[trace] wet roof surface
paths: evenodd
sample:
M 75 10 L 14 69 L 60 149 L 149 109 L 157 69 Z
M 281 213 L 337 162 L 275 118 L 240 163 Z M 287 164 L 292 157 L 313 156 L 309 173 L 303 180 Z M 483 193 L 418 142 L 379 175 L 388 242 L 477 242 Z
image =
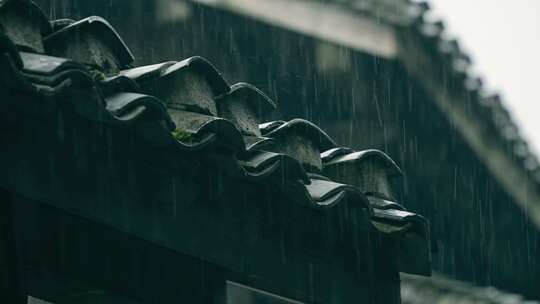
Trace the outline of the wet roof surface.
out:
M 216 67 L 202 57 L 193 57 L 182 60 L 141 67 L 130 67 L 133 57 L 126 45 L 110 24 L 98 17 L 90 17 L 76 22 L 50 21 L 55 32 L 45 34 L 40 28 L 23 26 L 34 21 L 23 18 L 16 20 L 21 29 L 33 31 L 44 41 L 44 51 L 39 47 L 32 49 L 23 41 L 17 40 L 26 35 L 18 35 L 12 24 L 3 24 L 4 30 L 0 32 L 0 66 L 2 70 L 1 95 L 9 96 L 8 92 L 25 92 L 34 97 L 28 103 L 11 107 L 17 100 L 2 99 L 2 109 L 12 111 L 13 115 L 26 115 L 25 107 L 35 109 L 34 103 L 49 108 L 70 108 L 73 116 L 98 128 L 103 125 L 129 130 L 150 146 L 165 147 L 170 151 L 195 158 L 213 160 L 215 165 L 207 170 L 232 170 L 232 178 L 239 180 L 239 185 L 255 183 L 262 187 L 276 188 L 293 201 L 307 208 L 326 210 L 342 204 L 356 204 L 365 209 L 376 233 L 406 243 L 405 233 L 417 234 L 425 246 L 416 249 L 406 244 L 399 247 L 419 252 L 401 256 L 400 270 L 423 275 L 430 273 L 430 238 L 428 221 L 421 216 L 407 211 L 393 198 L 388 181 L 390 177 L 399 176 L 401 171 L 390 157 L 378 150 L 356 151 L 346 148 L 338 149 L 337 143 L 315 124 L 302 119 L 270 122 L 260 121 L 263 113 L 276 110 L 276 103 L 255 87 L 245 83 L 230 85 Z M 0 14 L 20 16 L 20 8 L 0 5 Z M 46 116 L 46 111 L 38 110 L 31 115 Z

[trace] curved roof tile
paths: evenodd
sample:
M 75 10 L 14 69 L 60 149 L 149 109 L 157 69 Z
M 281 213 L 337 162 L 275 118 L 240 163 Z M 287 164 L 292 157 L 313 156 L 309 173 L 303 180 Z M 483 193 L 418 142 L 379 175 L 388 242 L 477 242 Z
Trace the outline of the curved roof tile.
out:
M 239 160 L 239 162 L 245 171 L 245 176 L 252 179 L 268 178 L 272 176 L 277 180 L 299 180 L 309 184 L 309 179 L 307 174 L 299 162 L 287 155 L 283 154 L 264 151 L 256 151 L 253 153 L 249 153 L 249 155 Z
M 279 121 L 263 124 L 259 126 L 263 136 L 274 138 L 276 142 L 272 147 L 266 148 L 272 151 L 287 154 L 297 159 L 303 164 L 313 170 L 319 171 L 322 170 L 322 162 L 320 153 L 336 146 L 335 142 L 322 130 L 317 126 L 307 120 L 299 119 L 294 119 L 288 122 Z
M 44 46 L 48 53 L 58 56 L 70 58 L 100 68 L 109 73 L 115 73 L 130 64 L 134 61 L 134 57 L 129 49 L 117 32 L 105 19 L 97 16 L 91 16 L 75 22 L 67 25 L 47 36 L 44 40 Z
M 304 136 L 316 144 L 316 145 L 322 152 L 336 147 L 337 145 L 327 133 L 311 122 L 306 120 L 297 118 L 286 122 L 279 121 L 263 124 L 261 130 L 263 135 L 270 137 L 280 137 L 285 136 L 288 134 L 295 133 Z
M 338 181 L 352 184 L 356 186 L 366 194 L 377 195 L 383 198 L 391 199 L 392 195 L 389 182 L 389 178 L 401 175 L 401 170 L 393 160 L 386 154 L 378 150 L 367 150 L 355 152 L 347 148 L 342 149 L 334 149 L 323 153 L 324 159 L 324 167 L 323 172 L 328 176 Z
M 176 130 L 179 132 L 177 138 L 181 142 L 192 137 L 197 138 L 203 138 L 207 137 L 207 134 L 215 134 L 217 139 L 221 145 L 230 149 L 231 149 L 237 153 L 241 153 L 245 151 L 245 143 L 238 129 L 229 121 L 222 118 L 201 114 L 194 112 L 171 109 L 169 109 L 169 114 L 176 125 Z
M 383 167 L 389 176 L 398 176 L 402 174 L 401 170 L 397 164 L 385 153 L 379 150 L 371 149 L 360 151 L 355 151 L 349 148 L 337 148 L 328 151 L 322 154 L 325 167 L 330 167 L 336 165 L 355 165 L 368 160 L 374 160 L 382 167 Z
M 52 28 L 47 18 L 41 10 L 33 1 L 27 0 L 4 0 L 0 2 L 0 23 L 1 27 L 7 36 L 18 46 L 24 50 L 28 50 L 42 53 L 44 51 L 43 38 L 51 32 Z
M 241 130 L 243 134 L 254 136 L 261 136 L 261 132 L 259 128 L 259 123 L 264 115 L 277 110 L 277 104 L 261 91 L 252 85 L 245 83 L 238 83 L 230 87 L 231 91 L 217 98 L 217 107 L 219 115 L 233 122 L 237 128 Z
M 147 94 L 154 95 L 165 101 L 171 107 L 196 111 L 202 114 L 217 116 L 218 114 L 215 97 L 220 96 L 229 92 L 230 88 L 228 84 L 215 67 L 205 59 L 199 56 L 195 56 L 179 62 L 168 62 L 121 71 L 121 74 L 134 80 L 140 85 L 142 91 Z

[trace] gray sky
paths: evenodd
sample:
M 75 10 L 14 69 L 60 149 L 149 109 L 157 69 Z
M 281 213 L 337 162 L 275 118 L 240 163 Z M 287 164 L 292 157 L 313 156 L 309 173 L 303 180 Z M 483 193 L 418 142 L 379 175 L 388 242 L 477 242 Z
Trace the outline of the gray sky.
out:
M 540 84 L 538 75 L 540 71 L 540 0 L 430 0 L 433 10 L 433 17 L 443 18 L 448 28 L 448 33 L 457 37 L 464 49 L 472 56 L 476 73 L 483 76 L 485 82 L 489 88 L 500 93 L 532 149 L 540 157 Z

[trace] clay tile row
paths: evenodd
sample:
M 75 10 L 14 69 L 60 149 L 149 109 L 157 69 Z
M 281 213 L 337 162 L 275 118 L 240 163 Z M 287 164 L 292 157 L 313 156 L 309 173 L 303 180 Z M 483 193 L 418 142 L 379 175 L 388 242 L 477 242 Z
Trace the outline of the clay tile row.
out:
M 430 254 L 432 247 L 428 221 L 419 215 L 406 211 L 404 207 L 396 202 L 391 191 L 390 179 L 401 176 L 401 170 L 393 160 L 383 152 L 376 150 L 355 151 L 349 148 L 340 147 L 329 150 L 321 154 L 324 164 L 324 174 L 336 181 L 353 185 L 359 189 L 366 196 L 373 210 L 372 225 L 382 233 L 394 237 L 401 244 L 399 249 L 400 263 L 400 270 L 404 272 L 423 274 L 429 274 L 430 270 Z M 403 235 L 413 236 L 416 242 L 403 241 Z M 418 263 L 418 256 L 422 256 L 423 263 Z M 411 246 L 412 242 L 416 244 Z
M 277 109 L 276 103 L 254 86 L 244 83 L 229 85 L 218 70 L 203 57 L 192 57 L 179 62 L 171 61 L 148 66 L 130 68 L 133 56 L 114 28 L 101 17 L 91 17 L 76 21 L 66 19 L 49 22 L 31 1 L 6 1 L 0 3 L 0 66 L 7 79 L 0 89 L 0 94 L 13 90 L 33 94 L 34 99 L 47 98 L 51 107 L 68 107 L 83 119 L 102 124 L 133 130 L 145 144 L 169 149 L 174 148 L 177 153 L 189 153 L 193 156 L 215 164 L 214 168 L 223 168 L 230 177 L 256 183 L 279 191 L 291 200 L 309 208 L 326 209 L 342 204 L 364 209 L 375 232 L 403 243 L 399 259 L 404 261 L 402 270 L 426 275 L 429 262 L 429 230 L 427 221 L 418 215 L 406 211 L 392 196 L 388 178 L 401 175 L 399 167 L 384 153 L 374 150 L 356 152 L 347 148 L 341 148 L 320 128 L 307 120 L 299 119 L 285 121 L 263 122 L 263 118 Z M 422 262 L 410 261 L 424 249 Z M 415 236 L 414 241 L 401 237 L 405 234 Z M 44 115 L 45 111 L 37 111 L 36 115 Z

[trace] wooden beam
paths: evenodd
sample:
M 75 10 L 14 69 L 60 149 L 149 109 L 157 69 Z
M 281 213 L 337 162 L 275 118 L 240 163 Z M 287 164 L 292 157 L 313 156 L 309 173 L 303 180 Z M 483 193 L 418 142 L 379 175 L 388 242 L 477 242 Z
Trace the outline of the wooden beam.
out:
M 23 254 L 28 284 L 28 294 L 55 304 L 97 302 L 106 304 L 110 300 L 116 303 L 191 303 L 226 304 L 226 282 L 224 269 L 208 263 L 196 257 L 190 257 L 145 241 L 141 239 L 97 223 L 77 217 L 61 210 L 29 200 L 18 197 L 16 203 L 17 238 L 22 242 L 24 250 Z
M 227 297 L 225 281 L 229 279 L 307 303 L 353 303 L 358 299 L 366 299 L 369 294 L 366 289 L 369 283 L 357 279 L 352 274 L 341 271 L 343 264 L 326 265 L 313 259 L 300 261 L 288 255 L 289 262 L 279 261 L 284 258 L 277 247 L 259 246 L 261 251 L 244 253 L 246 272 L 235 269 L 226 269 L 207 262 L 200 258 L 187 255 L 171 249 L 169 243 L 163 244 L 96 222 L 48 205 L 18 197 L 17 202 L 18 239 L 22 240 L 25 250 L 24 254 L 27 271 L 29 294 L 52 303 L 75 303 L 81 294 L 99 291 L 105 291 L 127 303 L 154 303 L 181 302 L 189 299 L 191 303 L 223 304 Z M 226 248 L 218 244 L 214 249 L 227 255 Z M 305 294 L 299 286 L 309 285 L 310 292 Z M 263 255 L 264 250 L 271 254 Z
M 178 257 L 188 257 L 225 271 L 228 279 L 305 303 L 349 303 L 359 299 L 369 300 L 372 296 L 372 265 L 365 209 L 353 204 L 322 211 L 301 206 L 281 197 L 274 197 L 253 185 L 240 184 L 241 188 L 226 184 L 239 182 L 212 168 L 198 169 L 204 177 L 193 175 L 189 168 L 196 165 L 186 159 L 187 155 L 172 153 L 189 166 L 173 173 L 166 168 L 178 166 L 164 150 L 155 151 L 120 131 L 100 130 L 108 135 L 93 136 L 83 121 L 64 115 L 65 136 L 59 137 L 57 129 L 42 123 L 37 131 L 35 121 L 26 121 L 21 117 L 17 139 L 0 151 L 0 165 L 5 174 L 0 175 L 0 183 L 33 204 L 19 210 L 22 223 L 25 219 L 31 223 L 26 229 L 33 228 L 22 238 L 27 246 L 30 258 L 60 273 L 70 273 L 83 282 L 88 276 L 98 283 L 124 275 L 109 283 L 112 289 L 124 290 L 124 294 L 141 293 L 142 287 L 131 282 L 134 277 L 147 276 L 152 267 L 143 268 L 140 273 L 131 273 L 138 268 L 128 265 L 118 268 L 127 254 L 120 254 L 121 250 L 157 252 L 158 258 L 137 260 L 173 261 Z M 358 226 L 350 227 L 352 234 L 340 232 L 346 215 L 357 220 Z M 153 284 L 146 292 L 159 293 L 162 287 Z M 113 263 L 106 254 L 120 256 Z M 106 250 L 119 244 L 126 244 L 117 250 Z M 117 270 L 108 272 L 104 265 Z M 129 243 L 122 243 L 122 238 L 130 239 Z M 166 260 L 161 255 L 173 256 Z M 99 254 L 104 257 L 100 263 Z
M 187 0 L 191 2 L 206 5 L 234 13 L 295 32 L 359 51 L 385 58 L 395 58 L 397 54 L 397 42 L 393 27 L 381 23 L 376 20 L 337 5 L 307 0 L 198 0 Z

